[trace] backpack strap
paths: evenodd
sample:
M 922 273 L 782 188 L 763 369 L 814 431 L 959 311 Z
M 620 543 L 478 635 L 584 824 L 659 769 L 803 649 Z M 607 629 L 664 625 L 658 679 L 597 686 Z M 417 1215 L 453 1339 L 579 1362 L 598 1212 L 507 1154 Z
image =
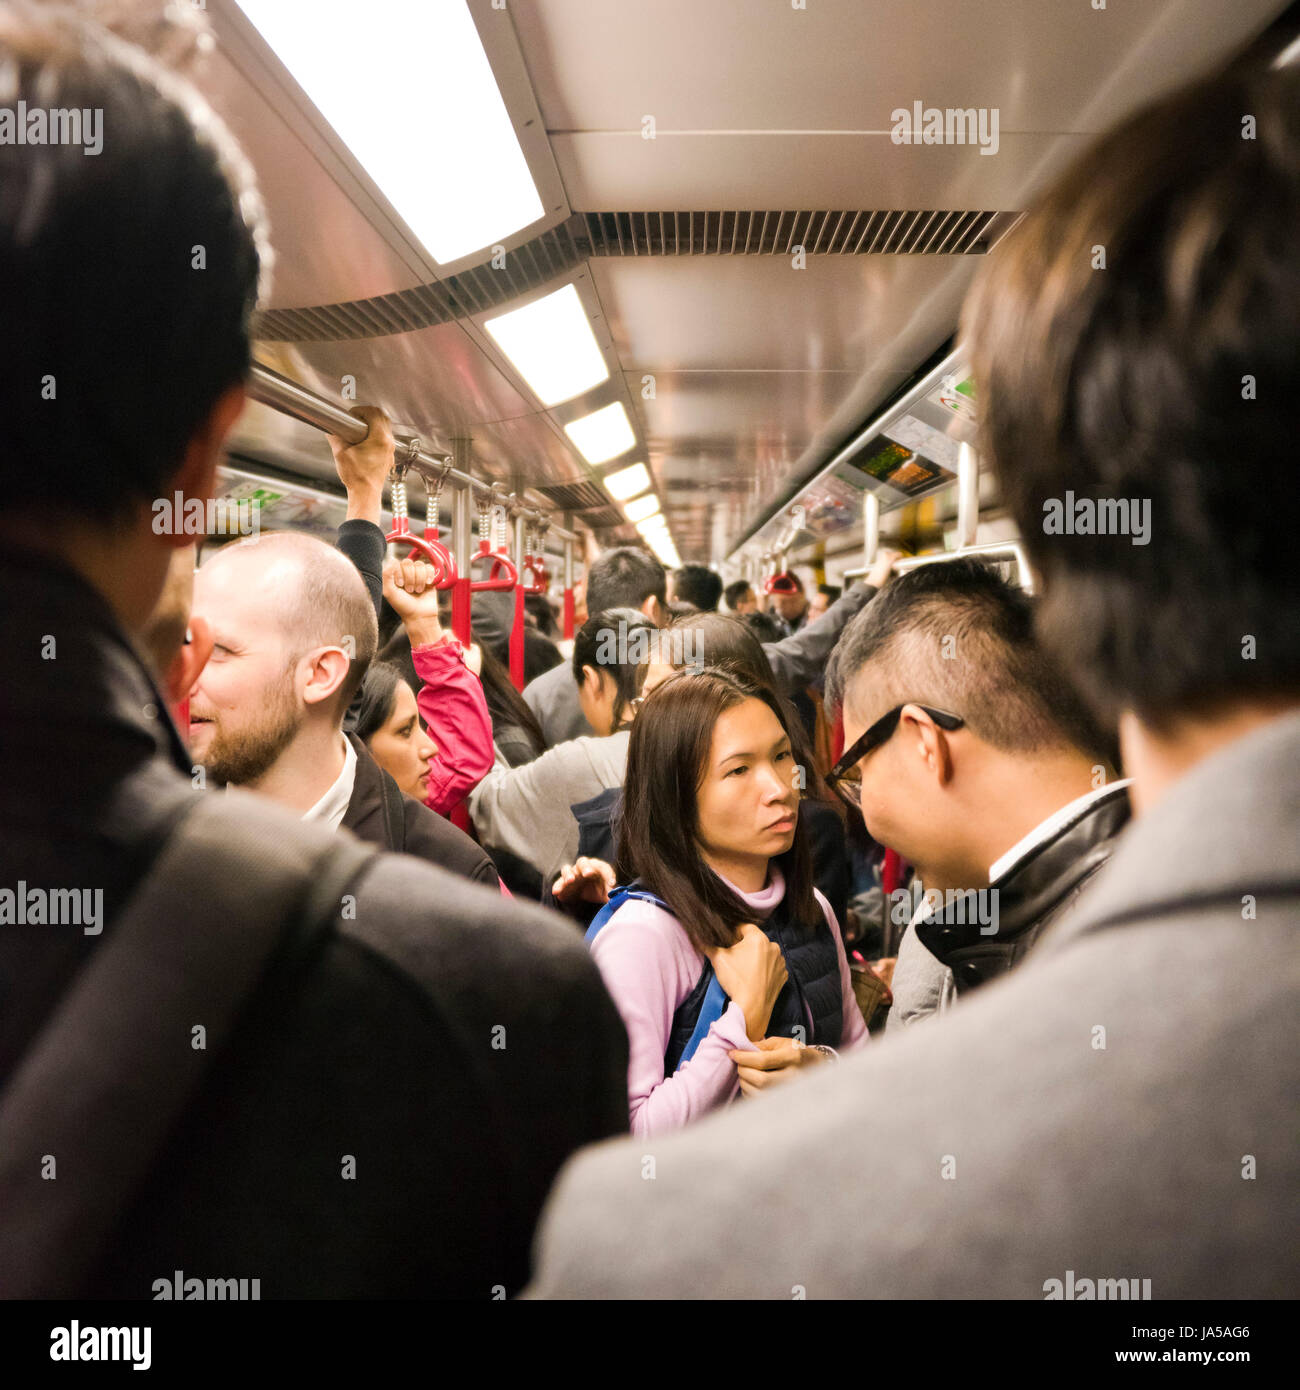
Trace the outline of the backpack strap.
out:
M 623 904 L 630 899 L 648 901 L 668 912 L 667 904 L 660 898 L 647 890 L 637 888 L 633 885 L 623 888 L 616 887 L 610 895 L 608 900 L 598 911 L 584 934 L 584 940 L 589 947 L 597 934 L 608 923 Z
M 393 852 L 404 852 L 406 840 L 406 825 L 403 795 L 394 778 L 385 770 L 380 768 L 382 781 L 385 824 L 389 849 Z
M 70 985 L 13 1072 L 0 1101 L 0 1298 L 41 1298 L 74 1296 L 103 1253 L 104 1243 L 145 1184 L 163 1146 L 237 1028 L 242 1010 L 268 973 L 300 970 L 338 917 L 344 892 L 374 859 L 378 850 L 351 837 L 296 823 L 252 794 L 196 795 L 186 790 L 175 825 L 158 857 Z M 57 1165 L 53 1181 L 42 1172 L 48 1154 Z M 205 1031 L 203 1048 L 192 1046 L 199 1026 Z
M 712 1026 L 725 1012 L 729 999 L 709 964 L 704 968 L 709 979 L 701 1009 L 691 1036 L 677 1064 L 677 1070 L 690 1059 Z M 668 912 L 667 904 L 655 894 L 633 885 L 626 888 L 615 888 L 607 903 L 600 908 L 583 938 L 589 946 L 599 932 L 612 918 L 621 906 L 629 899 L 648 900 Z
M 691 1036 L 683 1051 L 678 1063 L 678 1070 L 691 1058 L 715 1022 L 721 1018 L 727 1007 L 729 999 L 716 976 L 709 967 L 710 980 L 696 1024 Z

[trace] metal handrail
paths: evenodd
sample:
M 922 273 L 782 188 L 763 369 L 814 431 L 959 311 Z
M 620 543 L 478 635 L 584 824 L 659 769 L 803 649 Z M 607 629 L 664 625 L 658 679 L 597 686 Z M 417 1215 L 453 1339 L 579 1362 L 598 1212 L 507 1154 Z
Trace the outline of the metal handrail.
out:
M 247 384 L 249 396 L 256 401 L 311 426 L 355 444 L 364 439 L 369 431 L 367 425 L 338 404 L 259 364 L 253 364 Z M 491 492 L 492 483 L 471 476 L 453 465 L 453 454 L 432 453 L 421 444 L 410 451 L 404 462 L 407 468 L 420 474 L 427 485 L 441 477 L 458 490 Z M 551 522 L 549 513 L 516 505 L 515 513 L 533 521 L 549 521 L 551 532 L 565 540 L 578 540 L 578 535 Z
M 969 546 L 959 549 L 905 557 L 894 564 L 893 568 L 896 573 L 905 573 L 928 564 L 946 562 L 969 557 L 1014 559 L 1017 563 L 1020 586 L 1029 594 L 1035 593 L 1033 576 L 1025 551 L 1020 543 L 995 542 L 982 545 Z M 867 566 L 844 570 L 844 579 L 860 578 L 868 572 Z

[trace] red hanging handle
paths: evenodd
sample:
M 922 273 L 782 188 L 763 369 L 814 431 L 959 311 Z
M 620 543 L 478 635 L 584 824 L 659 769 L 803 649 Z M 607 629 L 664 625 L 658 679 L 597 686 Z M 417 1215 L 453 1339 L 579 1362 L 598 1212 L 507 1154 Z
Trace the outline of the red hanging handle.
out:
M 492 560 L 487 579 L 472 580 L 470 587 L 472 592 L 495 591 L 505 591 L 515 588 L 519 583 L 519 578 L 514 562 L 506 551 L 492 551 L 488 542 L 485 538 L 480 543 L 479 549 L 471 556 L 470 567 L 472 573 L 474 565 L 486 559 Z
M 522 584 L 523 592 L 530 595 L 543 595 L 547 592 L 549 585 L 549 577 L 545 564 L 544 557 L 527 554 L 523 557 L 523 567 L 530 572 L 532 578 L 530 583 Z
M 454 558 L 440 541 L 422 538 L 409 530 L 409 518 L 403 515 L 394 518 L 394 526 L 385 539 L 389 542 L 409 545 L 411 549 L 406 558 L 420 558 L 435 568 L 434 587 L 440 590 L 450 589 L 458 577 Z
M 763 580 L 763 591 L 767 594 L 795 594 L 799 591 L 792 575 L 788 571 L 770 575 Z

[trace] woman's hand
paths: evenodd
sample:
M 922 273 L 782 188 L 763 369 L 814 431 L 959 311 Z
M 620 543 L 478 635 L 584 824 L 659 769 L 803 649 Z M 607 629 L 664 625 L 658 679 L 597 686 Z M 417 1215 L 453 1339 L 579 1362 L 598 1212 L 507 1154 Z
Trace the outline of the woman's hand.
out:
M 602 905 L 608 901 L 610 891 L 615 887 L 616 881 L 613 868 L 605 861 L 592 857 L 580 857 L 574 864 L 563 867 L 552 888 L 552 895 L 557 902 L 566 905 L 581 903 L 590 903 Z
M 827 1061 L 827 1054 L 791 1038 L 783 1037 L 765 1037 L 757 1041 L 758 1052 L 746 1051 L 730 1051 L 729 1056 L 737 1065 L 742 1095 L 753 1096 L 782 1083 L 802 1068 L 816 1065 Z
M 434 645 L 442 641 L 447 635 L 439 620 L 439 591 L 433 586 L 437 575 L 433 566 L 421 560 L 406 559 L 398 561 L 387 561 L 383 567 L 383 594 L 401 619 L 413 646 Z
M 755 1043 L 764 1036 L 773 1006 L 788 978 L 785 964 L 778 946 L 755 924 L 747 923 L 740 926 L 737 943 L 729 948 L 717 948 L 707 953 L 720 984 L 729 998 L 740 1004 L 746 1021 L 746 1034 Z

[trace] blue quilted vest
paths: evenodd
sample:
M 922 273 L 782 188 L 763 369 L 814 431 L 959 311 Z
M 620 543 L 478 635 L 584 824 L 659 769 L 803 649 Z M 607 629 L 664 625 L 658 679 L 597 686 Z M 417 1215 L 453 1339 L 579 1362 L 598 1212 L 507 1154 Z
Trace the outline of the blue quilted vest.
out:
M 823 913 L 818 912 L 816 932 L 810 934 L 790 922 L 784 898 L 761 925 L 767 936 L 781 949 L 789 978 L 775 1002 L 767 1029 L 767 1036 L 801 1037 L 806 1043 L 837 1046 L 842 1036 L 842 994 L 836 945 Z M 725 1010 L 728 1000 L 707 962 L 694 988 L 674 1012 L 665 1054 L 664 1075 L 671 1076 L 690 1058 L 714 1022 Z M 593 920 L 585 936 L 588 945 L 629 898 L 647 900 L 671 912 L 660 898 L 635 883 L 615 891 Z M 809 1013 L 813 1022 L 810 1037 L 807 1030 Z

